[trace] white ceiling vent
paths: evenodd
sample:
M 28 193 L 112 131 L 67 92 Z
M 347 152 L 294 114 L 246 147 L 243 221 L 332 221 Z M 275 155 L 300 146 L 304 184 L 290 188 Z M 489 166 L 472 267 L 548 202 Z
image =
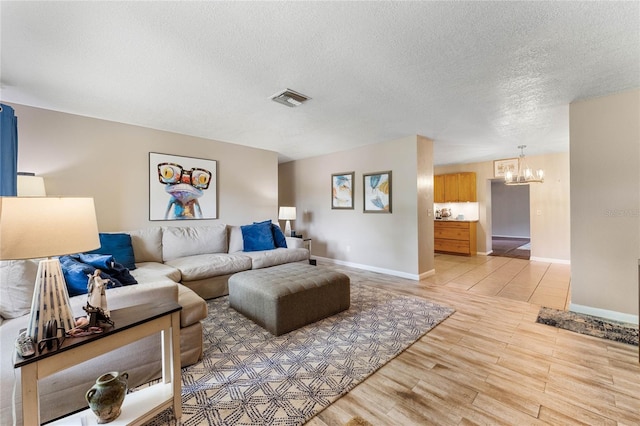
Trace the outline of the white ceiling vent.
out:
M 310 99 L 309 97 L 300 93 L 294 91 L 290 89 L 286 89 L 271 96 L 270 99 L 281 104 L 285 105 L 289 107 L 295 107 L 299 106 L 303 103 Z

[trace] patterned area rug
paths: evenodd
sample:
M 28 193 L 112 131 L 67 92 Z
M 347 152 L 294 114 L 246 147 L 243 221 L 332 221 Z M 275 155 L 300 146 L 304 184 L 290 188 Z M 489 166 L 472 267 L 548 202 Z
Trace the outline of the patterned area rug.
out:
M 575 332 L 601 338 L 638 346 L 639 342 L 639 334 L 637 325 L 605 319 L 593 316 L 568 311 L 564 311 L 543 307 L 540 311 L 536 322 L 553 326 Z
M 183 414 L 180 422 L 176 422 L 170 410 L 164 411 L 146 425 L 301 425 L 381 367 L 455 311 L 423 299 L 403 296 L 352 282 L 351 289 L 351 306 L 349 310 L 278 337 L 272 335 L 228 306 L 228 296 L 208 301 L 209 315 L 203 323 L 204 333 L 204 356 L 201 362 L 182 370 L 182 394 Z

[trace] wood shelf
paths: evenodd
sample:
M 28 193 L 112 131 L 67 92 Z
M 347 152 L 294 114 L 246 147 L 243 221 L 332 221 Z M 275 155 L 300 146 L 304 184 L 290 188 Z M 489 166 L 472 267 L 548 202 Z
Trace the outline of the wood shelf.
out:
M 122 405 L 120 416 L 108 424 L 111 426 L 120 426 L 141 424 L 151 419 L 164 410 L 173 406 L 173 383 L 159 383 L 132 393 L 127 394 Z M 80 412 L 70 415 L 59 420 L 46 424 L 56 426 L 66 426 L 72 424 L 91 426 L 98 425 L 98 419 L 91 409 L 87 409 Z

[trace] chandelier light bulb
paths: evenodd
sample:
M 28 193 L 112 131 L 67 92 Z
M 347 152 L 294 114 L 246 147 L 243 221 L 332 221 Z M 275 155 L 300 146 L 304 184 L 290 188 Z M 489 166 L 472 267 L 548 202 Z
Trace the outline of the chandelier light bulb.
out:
M 544 173 L 542 169 L 537 169 L 534 174 L 534 170 L 526 165 L 525 160 L 524 149 L 527 145 L 521 145 L 517 147 L 522 150 L 518 160 L 517 174 L 511 171 L 507 171 L 505 175 L 505 184 L 510 185 L 525 185 L 531 183 L 542 183 L 544 180 Z

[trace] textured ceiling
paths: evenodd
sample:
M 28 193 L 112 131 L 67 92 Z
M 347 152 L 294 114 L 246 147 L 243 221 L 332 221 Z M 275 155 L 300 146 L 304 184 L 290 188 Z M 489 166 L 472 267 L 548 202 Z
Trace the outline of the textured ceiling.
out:
M 527 144 L 527 155 L 569 151 L 569 102 L 640 87 L 640 2 L 171 2 L 1 2 L 1 100 L 278 151 L 282 162 L 418 134 L 434 139 L 435 164 L 463 163 L 518 156 L 517 144 Z M 313 98 L 300 108 L 289 108 L 269 100 L 269 96 L 288 87 Z

